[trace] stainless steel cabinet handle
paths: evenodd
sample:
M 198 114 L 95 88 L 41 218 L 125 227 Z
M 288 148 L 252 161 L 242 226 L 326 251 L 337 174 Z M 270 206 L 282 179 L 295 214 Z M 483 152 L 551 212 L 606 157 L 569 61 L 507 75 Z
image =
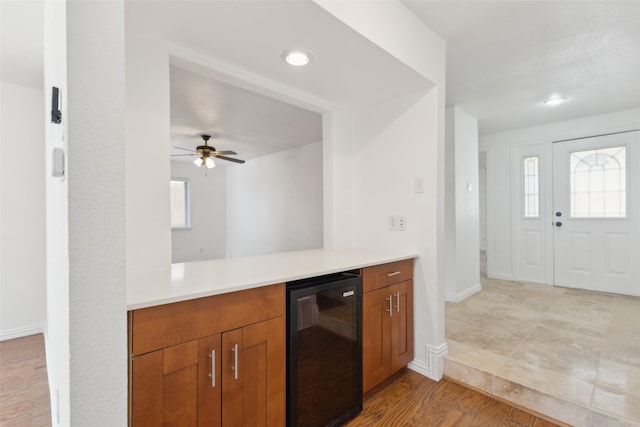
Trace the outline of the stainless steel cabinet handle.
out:
M 232 369 L 234 372 L 234 379 L 237 380 L 238 378 L 238 344 L 235 344 L 232 350 L 234 353 L 234 365 L 232 368 Z
M 208 375 L 211 379 L 211 387 L 215 389 L 215 369 L 216 365 L 215 356 L 215 350 L 212 350 L 210 354 L 209 353 L 209 357 L 211 360 L 211 373 Z
M 392 304 L 393 296 L 391 295 L 389 295 L 389 297 L 384 299 L 389 300 L 389 307 L 386 311 L 388 312 L 390 317 L 392 316 Z
M 396 307 L 398 314 L 400 311 L 400 293 L 399 290 L 396 294 L 397 303 Z
M 399 271 L 396 271 L 392 272 L 386 274 L 388 275 L 386 276 L 391 277 L 401 274 L 401 272 Z

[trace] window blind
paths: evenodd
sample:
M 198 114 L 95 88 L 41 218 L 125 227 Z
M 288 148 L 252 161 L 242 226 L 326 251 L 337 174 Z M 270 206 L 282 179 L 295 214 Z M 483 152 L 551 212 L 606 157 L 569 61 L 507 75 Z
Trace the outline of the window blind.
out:
M 172 178 L 170 182 L 171 221 L 171 228 L 190 228 L 190 211 L 189 207 L 190 203 L 189 190 L 189 181 L 186 179 L 176 178 Z

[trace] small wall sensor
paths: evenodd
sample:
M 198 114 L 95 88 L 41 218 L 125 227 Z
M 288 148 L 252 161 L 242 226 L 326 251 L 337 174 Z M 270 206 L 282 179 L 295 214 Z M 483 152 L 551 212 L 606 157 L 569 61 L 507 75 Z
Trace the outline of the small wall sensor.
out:
M 60 124 L 61 120 L 62 114 L 60 110 L 60 104 L 59 89 L 56 87 L 52 87 L 52 97 L 51 120 L 52 123 Z
M 63 177 L 65 173 L 65 154 L 63 149 L 59 147 L 55 147 L 52 153 L 52 177 Z

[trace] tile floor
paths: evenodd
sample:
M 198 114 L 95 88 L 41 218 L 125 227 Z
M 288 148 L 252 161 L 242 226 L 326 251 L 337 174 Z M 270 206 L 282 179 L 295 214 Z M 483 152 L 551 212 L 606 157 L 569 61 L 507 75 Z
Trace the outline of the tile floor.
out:
M 449 351 L 445 365 L 445 375 L 507 400 L 574 426 L 640 426 L 640 298 L 630 297 L 535 284 L 488 279 L 482 274 L 482 291 L 459 303 L 446 303 L 446 335 Z

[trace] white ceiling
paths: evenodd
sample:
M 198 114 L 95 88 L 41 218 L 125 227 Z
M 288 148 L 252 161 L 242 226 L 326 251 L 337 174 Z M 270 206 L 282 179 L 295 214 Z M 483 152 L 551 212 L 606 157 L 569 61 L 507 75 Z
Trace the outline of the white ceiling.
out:
M 425 23 L 448 40 L 447 79 L 447 104 L 457 105 L 479 118 L 481 133 L 488 133 L 632 108 L 640 106 L 640 1 L 429 1 L 401 0 Z M 306 1 L 138 1 L 126 0 L 128 29 L 146 32 L 244 69 L 260 73 L 269 79 L 335 103 L 370 102 L 425 87 L 427 82 L 340 23 L 313 3 Z M 42 0 L 1 0 L 1 80 L 33 87 L 42 87 Z M 280 59 L 281 50 L 301 45 L 316 53 L 312 67 L 302 70 L 287 67 Z M 554 108 L 544 107 L 541 101 L 555 94 L 567 96 L 568 102 Z
M 203 143 L 198 135 L 207 134 L 213 136 L 209 143 L 219 150 L 233 150 L 239 154 L 233 157 L 248 160 L 275 152 L 288 149 L 322 140 L 322 115 L 215 79 L 203 74 L 172 65 L 170 69 L 171 103 L 171 142 L 173 146 L 191 149 Z M 193 161 L 189 156 L 173 157 L 174 160 Z M 186 154 L 183 150 L 172 148 L 172 154 Z M 216 162 L 228 166 L 229 162 Z
M 188 0 L 148 1 L 127 0 L 126 5 L 127 31 L 139 32 L 168 41 L 172 44 L 241 69 L 256 73 L 267 79 L 335 104 L 365 103 L 383 99 L 428 87 L 430 82 L 355 32 L 311 1 L 268 0 L 246 1 L 192 1 Z M 308 67 L 300 68 L 291 67 L 282 61 L 281 52 L 293 48 L 304 48 L 313 52 L 314 60 Z
M 488 133 L 640 107 L 640 1 L 417 1 L 403 0 L 404 4 L 432 29 L 447 39 L 447 105 L 457 105 L 478 118 L 481 133 Z M 555 107 L 544 106 L 543 101 L 554 95 L 567 96 L 567 102 Z
M 426 79 L 356 33 L 311 1 L 149 1 L 128 1 L 126 5 L 127 29 L 167 41 L 172 45 L 188 50 L 189 58 L 181 58 L 174 62 L 183 63 L 197 54 L 236 68 L 256 73 L 270 82 L 289 88 L 322 104 L 315 107 L 318 112 L 326 105 L 380 102 L 391 97 L 427 88 L 431 85 Z M 237 151 L 238 157 L 246 160 L 262 155 L 322 140 L 322 115 L 218 81 L 206 73 L 201 64 L 190 65 L 188 70 L 171 66 L 171 120 L 172 146 L 192 147 L 200 144 L 197 135 L 208 132 L 219 138 L 211 143 L 218 149 Z M 292 67 L 281 59 L 282 51 L 292 48 L 304 48 L 313 52 L 313 61 L 305 68 Z M 172 158 L 176 160 L 190 160 L 187 156 Z M 172 154 L 178 154 L 181 150 L 172 149 Z

